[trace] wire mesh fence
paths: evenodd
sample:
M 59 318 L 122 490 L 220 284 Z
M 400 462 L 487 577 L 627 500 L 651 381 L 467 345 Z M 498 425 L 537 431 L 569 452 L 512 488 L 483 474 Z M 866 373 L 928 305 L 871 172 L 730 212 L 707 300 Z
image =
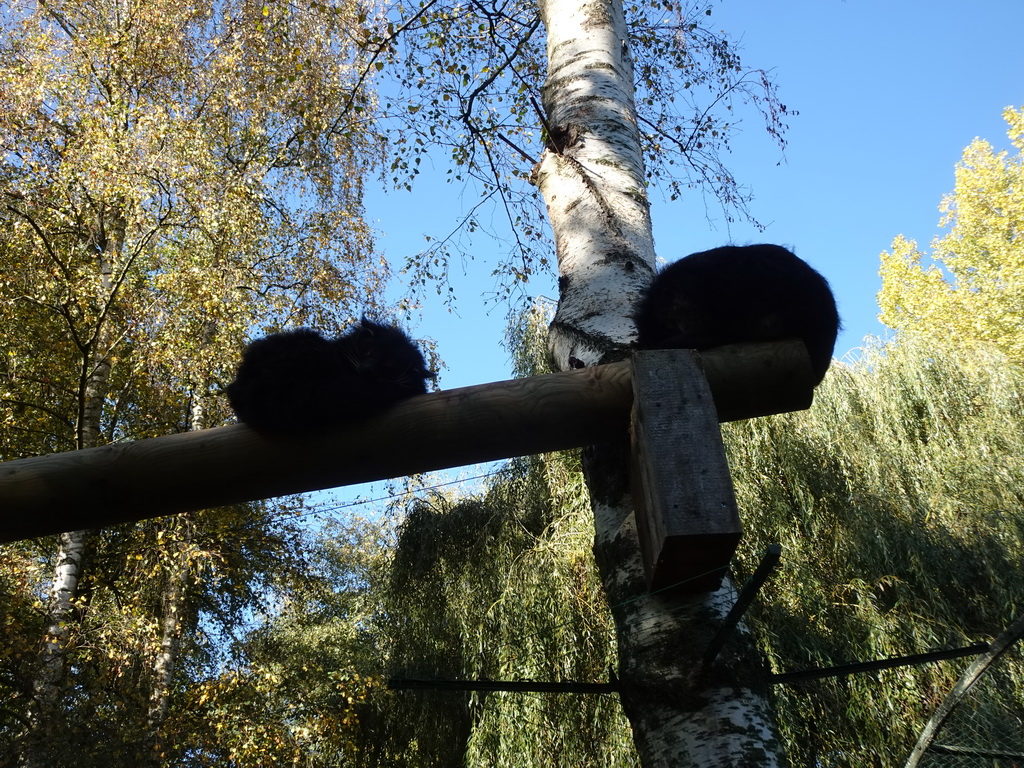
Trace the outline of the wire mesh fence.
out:
M 1018 642 L 996 661 L 967 693 L 952 712 L 928 749 L 920 763 L 923 768 L 1024 768 L 1024 700 L 1019 696 L 1024 682 L 1024 650 Z

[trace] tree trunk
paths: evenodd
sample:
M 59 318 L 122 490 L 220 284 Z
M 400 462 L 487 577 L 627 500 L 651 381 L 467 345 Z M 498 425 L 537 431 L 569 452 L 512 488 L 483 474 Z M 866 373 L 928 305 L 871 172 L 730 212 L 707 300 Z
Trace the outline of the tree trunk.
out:
M 560 273 L 560 301 L 550 332 L 550 348 L 561 369 L 605 363 L 622 357 L 636 332 L 630 315 L 639 290 L 652 278 L 654 251 L 634 103 L 633 78 L 623 11 L 620 1 L 541 0 L 541 15 L 547 29 L 549 69 L 544 95 L 549 144 L 533 176 L 545 199 L 553 229 Z M 683 601 L 647 594 L 628 484 L 628 448 L 625 434 L 618 444 L 587 449 L 584 462 L 595 518 L 595 555 L 617 627 L 624 709 L 629 717 L 642 766 L 777 766 L 780 762 L 766 694 L 753 646 L 741 632 L 734 637 L 711 671 L 700 668 L 704 649 L 735 598 L 728 583 L 715 593 Z
M 169 711 L 171 690 L 177 665 L 185 609 L 188 596 L 187 586 L 190 580 L 192 560 L 193 518 L 189 513 L 168 520 L 167 526 L 177 531 L 174 553 L 166 555 L 168 574 L 161 605 L 160 626 L 160 646 L 154 663 L 152 688 L 149 697 L 146 733 L 143 742 L 149 763 L 155 768 L 163 764 L 163 746 L 160 739 L 160 731 Z M 192 432 L 206 427 L 205 391 L 196 391 L 190 412 L 189 428 Z M 208 344 L 213 331 L 209 328 L 201 343 Z
M 42 641 L 36 676 L 33 682 L 34 705 L 30 711 L 29 730 L 22 762 L 27 768 L 45 767 L 70 758 L 60 752 L 66 743 L 66 720 L 61 711 L 67 653 L 73 625 L 77 621 L 74 612 L 85 556 L 93 531 L 81 530 L 63 533 L 59 536 L 55 570 L 46 610 L 47 628 Z M 124 223 L 120 216 L 101 205 L 96 215 L 95 226 L 83 243 L 83 247 L 96 254 L 99 280 L 96 297 L 96 324 L 89 338 L 83 343 L 78 395 L 78 415 L 76 427 L 76 449 L 95 448 L 100 442 L 103 409 L 111 371 L 110 347 L 113 336 L 103 310 L 112 299 L 115 287 L 113 254 L 119 254 L 123 246 Z
M 93 533 L 89 530 L 79 530 L 60 534 L 54 575 L 47 606 L 47 627 L 43 640 L 36 677 L 33 683 L 34 700 L 25 766 L 47 766 L 54 764 L 50 756 L 65 740 L 61 727 L 65 719 L 61 714 L 60 701 L 64 690 L 65 662 L 72 629 L 77 620 L 74 614 L 74 601 L 77 595 L 85 553 Z M 81 392 L 78 449 L 95 447 L 98 443 L 102 399 L 110 369 L 109 361 L 94 361 L 95 355 L 89 354 L 86 367 L 94 372 L 85 379 Z M 83 425 L 85 417 L 96 420 L 93 424 Z
M 63 736 L 58 732 L 60 701 L 63 689 L 65 651 L 68 645 L 73 619 L 73 601 L 76 595 L 84 555 L 88 540 L 88 531 L 74 531 L 60 535 L 54 575 L 46 608 L 47 626 L 42 642 L 33 689 L 34 702 L 29 714 L 29 730 L 22 762 L 23 766 L 44 768 L 54 763 L 51 756 Z
M 180 645 L 181 629 L 189 575 L 189 560 L 191 521 L 189 514 L 174 520 L 171 526 L 183 528 L 181 540 L 177 545 L 175 555 L 169 565 L 170 571 L 161 604 L 160 631 L 160 646 L 155 660 L 153 684 L 150 692 L 147 716 L 147 726 L 144 742 L 149 764 L 155 767 L 163 764 L 163 750 L 160 738 L 160 730 L 168 713 L 170 697 Z

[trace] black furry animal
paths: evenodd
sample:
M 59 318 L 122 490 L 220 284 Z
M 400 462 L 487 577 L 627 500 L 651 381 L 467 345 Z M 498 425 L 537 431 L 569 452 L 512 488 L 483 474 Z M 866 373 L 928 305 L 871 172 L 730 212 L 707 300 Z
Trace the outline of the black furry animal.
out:
M 809 352 L 816 384 L 820 382 L 829 367 L 840 323 L 833 294 L 825 278 L 787 249 L 776 245 L 762 244 L 746 246 L 726 246 L 692 254 L 668 266 L 659 273 L 640 298 L 634 317 L 638 333 L 638 347 L 646 349 L 679 348 L 700 350 L 732 343 L 773 341 L 789 338 L 802 338 Z
M 274 436 L 312 434 L 364 419 L 383 411 L 402 399 L 426 392 L 426 379 L 433 378 L 418 347 L 401 329 L 364 319 L 342 335 L 328 340 L 310 329 L 300 329 L 272 335 L 254 341 L 245 350 L 234 381 L 226 387 L 229 400 L 239 420 L 262 433 Z

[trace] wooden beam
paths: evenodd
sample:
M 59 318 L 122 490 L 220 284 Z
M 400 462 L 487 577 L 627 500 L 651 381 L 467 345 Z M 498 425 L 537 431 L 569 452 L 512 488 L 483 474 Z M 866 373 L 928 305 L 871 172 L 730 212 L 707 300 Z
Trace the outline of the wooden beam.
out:
M 438 392 L 407 400 L 377 418 L 320 439 L 267 440 L 241 424 L 0 463 L 0 542 L 4 542 L 297 493 L 602 442 L 626 434 L 632 397 L 630 362 L 626 361 L 575 371 Z M 806 351 L 798 341 L 710 350 L 701 356 L 720 414 L 736 419 L 765 413 L 765 392 L 775 392 L 782 411 L 810 405 L 811 386 L 794 399 L 803 366 L 809 370 Z
M 62 531 L 106 526 L 126 521 L 411 474 L 519 455 L 562 449 L 603 440 L 616 430 L 625 431 L 631 394 L 629 364 L 625 362 L 577 371 L 451 390 L 410 398 L 379 417 L 325 437 L 298 439 L 268 439 L 241 424 L 20 460 L 0 464 L 0 542 Z
M 812 405 L 815 379 L 809 355 L 803 341 L 791 340 L 779 342 L 756 344 L 734 344 L 707 350 L 698 354 L 698 361 L 712 393 L 719 423 L 807 409 Z

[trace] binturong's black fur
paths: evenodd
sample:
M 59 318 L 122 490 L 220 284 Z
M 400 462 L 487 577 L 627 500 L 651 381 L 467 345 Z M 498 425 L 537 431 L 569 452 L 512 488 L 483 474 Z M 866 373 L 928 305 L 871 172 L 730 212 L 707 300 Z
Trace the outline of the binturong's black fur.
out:
M 343 335 L 329 340 L 309 329 L 300 329 L 271 335 L 252 342 L 245 350 L 234 381 L 226 387 L 229 400 L 239 420 L 261 433 L 274 436 L 319 434 L 376 415 L 403 399 L 427 392 L 426 379 L 433 378 L 418 347 L 401 329 L 363 319 Z
M 809 352 L 816 383 L 820 383 L 830 365 L 840 322 L 833 294 L 825 278 L 786 248 L 777 245 L 761 244 L 746 246 L 726 246 L 692 254 L 669 265 L 658 274 L 640 298 L 634 317 L 638 333 L 638 346 L 645 349 L 676 348 L 700 350 L 733 343 L 775 341 L 790 338 L 802 338 Z

